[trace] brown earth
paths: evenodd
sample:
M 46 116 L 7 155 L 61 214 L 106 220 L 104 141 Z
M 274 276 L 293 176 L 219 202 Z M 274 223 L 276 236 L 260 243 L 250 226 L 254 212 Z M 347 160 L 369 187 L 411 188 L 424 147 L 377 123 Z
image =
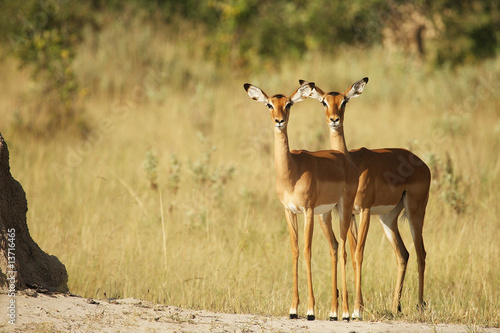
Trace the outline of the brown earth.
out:
M 247 314 L 232 314 L 216 313 L 203 310 L 188 310 L 172 306 L 160 305 L 136 299 L 107 300 L 87 299 L 67 294 L 43 294 L 30 290 L 18 293 L 15 297 L 15 325 L 9 323 L 9 303 L 12 298 L 5 294 L 0 294 L 0 331 L 13 332 L 337 332 L 341 333 L 364 332 L 483 332 L 498 332 L 498 329 L 442 324 L 431 325 L 419 323 L 353 321 L 355 322 L 332 322 L 324 320 L 308 321 L 304 319 L 292 320 L 285 317 L 272 317 Z
M 19 182 L 12 177 L 10 170 L 8 146 L 0 132 L 0 290 L 18 290 L 41 287 L 48 290 L 63 292 L 68 291 L 68 276 L 65 266 L 55 257 L 44 252 L 32 239 L 28 228 L 26 215 L 28 210 L 28 205 L 25 192 Z

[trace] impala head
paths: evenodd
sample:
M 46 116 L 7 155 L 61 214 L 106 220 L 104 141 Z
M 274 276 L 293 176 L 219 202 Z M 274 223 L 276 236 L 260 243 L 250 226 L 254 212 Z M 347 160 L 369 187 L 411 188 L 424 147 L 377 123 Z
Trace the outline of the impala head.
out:
M 313 84 L 310 96 L 319 100 L 325 108 L 325 115 L 327 123 L 332 130 L 337 130 L 343 125 L 345 108 L 348 101 L 352 98 L 359 96 L 362 92 L 368 81 L 368 77 L 366 77 L 354 83 L 349 89 L 342 93 L 336 92 L 330 92 L 325 94 L 322 90 Z M 309 83 L 303 80 L 298 81 L 303 85 Z
M 305 82 L 289 97 L 281 94 L 277 94 L 270 97 L 259 88 L 248 83 L 244 85 L 244 88 L 252 99 L 265 104 L 269 108 L 274 127 L 277 131 L 282 131 L 286 128 L 288 121 L 291 107 L 294 103 L 302 101 L 310 95 L 314 87 L 314 83 Z

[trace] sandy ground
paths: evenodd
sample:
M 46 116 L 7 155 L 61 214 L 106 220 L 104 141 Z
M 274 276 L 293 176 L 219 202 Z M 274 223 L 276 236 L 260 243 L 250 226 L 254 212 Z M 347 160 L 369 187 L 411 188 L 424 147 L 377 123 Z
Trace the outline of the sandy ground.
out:
M 332 322 L 324 320 L 308 321 L 304 319 L 293 320 L 283 317 L 272 317 L 249 315 L 215 313 L 203 310 L 199 311 L 182 309 L 177 307 L 154 304 L 150 302 L 134 299 L 112 300 L 97 300 L 62 294 L 50 295 L 30 291 L 16 294 L 16 315 L 15 326 L 8 322 L 9 305 L 10 297 L 5 294 L 0 294 L 0 331 L 5 332 L 157 332 L 337 332 L 341 333 L 366 332 L 499 332 L 495 329 L 452 325 L 391 322 Z

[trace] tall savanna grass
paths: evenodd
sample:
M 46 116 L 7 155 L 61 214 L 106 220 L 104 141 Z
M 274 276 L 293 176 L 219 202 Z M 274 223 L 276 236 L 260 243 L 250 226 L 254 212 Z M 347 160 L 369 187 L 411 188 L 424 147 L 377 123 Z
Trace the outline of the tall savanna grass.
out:
M 58 257 L 68 268 L 70 290 L 85 297 L 117 298 L 134 297 L 177 306 L 232 312 L 286 316 L 291 302 L 292 269 L 290 243 L 283 209 L 275 194 L 272 126 L 266 108 L 250 100 L 242 86 L 247 81 L 269 93 L 291 94 L 298 86 L 298 79 L 314 81 L 325 91 L 343 91 L 365 75 L 371 78 L 362 96 L 348 104 L 345 128 L 348 148 L 410 147 L 432 167 L 433 181 L 424 230 L 427 259 L 425 291 L 426 311 L 417 310 L 417 279 L 416 260 L 408 224 L 403 218 L 399 225 L 411 257 L 402 296 L 403 314 L 394 316 L 390 311 L 397 270 L 396 259 L 375 216 L 372 220 L 365 252 L 363 287 L 366 320 L 398 319 L 410 321 L 460 323 L 498 327 L 500 323 L 498 295 L 500 276 L 498 236 L 500 232 L 500 98 L 500 58 L 455 69 L 432 69 L 403 54 L 390 53 L 378 48 L 340 48 L 338 54 L 308 54 L 303 60 L 289 59 L 274 67 L 268 64 L 250 71 L 211 62 L 202 56 L 209 43 L 198 29 L 178 21 L 176 28 L 133 14 L 105 18 L 107 23 L 99 33 L 86 32 L 73 68 L 80 82 L 92 131 L 84 138 L 62 132 L 45 137 L 22 134 L 12 125 L 23 110 L 23 102 L 37 86 L 11 59 L 1 63 L 3 78 L 1 84 L 2 132 L 10 147 L 12 175 L 22 183 L 29 201 L 28 221 L 32 236 L 42 249 Z M 307 100 L 293 107 L 289 128 L 290 145 L 293 149 L 324 150 L 330 146 L 322 109 L 317 101 Z M 330 300 L 330 259 L 326 240 L 318 228 L 314 236 L 312 266 L 318 318 L 328 317 Z M 299 276 L 302 316 L 306 312 L 305 270 L 301 259 Z M 348 271 L 351 312 L 353 307 L 354 281 L 349 258 Z

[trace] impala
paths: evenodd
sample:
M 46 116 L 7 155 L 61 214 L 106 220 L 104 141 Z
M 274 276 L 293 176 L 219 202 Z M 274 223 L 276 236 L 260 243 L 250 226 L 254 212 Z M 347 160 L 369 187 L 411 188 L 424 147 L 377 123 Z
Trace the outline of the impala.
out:
M 371 150 L 363 148 L 348 151 L 345 141 L 343 128 L 345 108 L 351 98 L 359 96 L 368 82 L 368 77 L 356 82 L 343 93 L 333 92 L 325 93 L 319 88 L 314 85 L 310 96 L 319 100 L 324 106 L 326 121 L 330 129 L 330 147 L 342 152 L 351 158 L 357 167 L 359 174 L 359 182 L 354 205 L 354 213 L 360 215 L 360 223 L 354 260 L 356 265 L 355 274 L 356 295 L 353 319 L 361 319 L 361 313 L 363 306 L 363 300 L 361 294 L 361 270 L 366 239 L 370 221 L 370 215 L 379 215 L 384 231 L 397 257 L 398 272 L 392 307 L 393 312 L 401 311 L 400 299 L 408 261 L 409 255 L 398 230 L 398 217 L 400 213 L 404 209 L 409 222 L 417 257 L 419 280 L 418 301 L 420 306 L 426 306 L 423 300 L 425 263 L 426 255 L 422 235 L 425 212 L 428 200 L 431 176 L 428 166 L 416 155 L 405 149 L 392 148 Z M 300 80 L 301 85 L 307 81 Z
M 305 218 L 304 251 L 306 266 L 308 293 L 307 320 L 315 320 L 314 308 L 315 302 L 313 291 L 311 268 L 311 250 L 314 222 L 314 215 L 319 215 L 320 225 L 329 243 L 332 266 L 332 302 L 330 316 L 330 320 L 337 320 L 338 297 L 337 292 L 337 250 L 340 250 L 341 271 L 343 292 L 342 297 L 343 317 L 348 319 L 349 315 L 346 282 L 346 272 L 345 268 L 346 260 L 345 245 L 347 233 L 350 225 L 354 199 L 358 182 L 358 175 L 355 165 L 343 153 L 333 150 L 311 152 L 304 150 L 296 150 L 290 151 L 287 130 L 291 107 L 294 103 L 307 99 L 313 88 L 314 84 L 306 83 L 298 88 L 290 97 L 280 94 L 269 97 L 259 88 L 250 84 L 245 84 L 244 88 L 252 99 L 263 103 L 269 108 L 274 131 L 274 144 L 276 179 L 276 189 L 278 197 L 285 209 L 285 214 L 290 234 L 293 263 L 293 297 L 290 312 L 290 319 L 298 318 L 297 311 L 299 302 L 298 285 L 298 233 L 297 214 L 304 214 Z M 340 218 L 340 245 L 333 234 L 331 219 L 331 209 L 338 206 Z

